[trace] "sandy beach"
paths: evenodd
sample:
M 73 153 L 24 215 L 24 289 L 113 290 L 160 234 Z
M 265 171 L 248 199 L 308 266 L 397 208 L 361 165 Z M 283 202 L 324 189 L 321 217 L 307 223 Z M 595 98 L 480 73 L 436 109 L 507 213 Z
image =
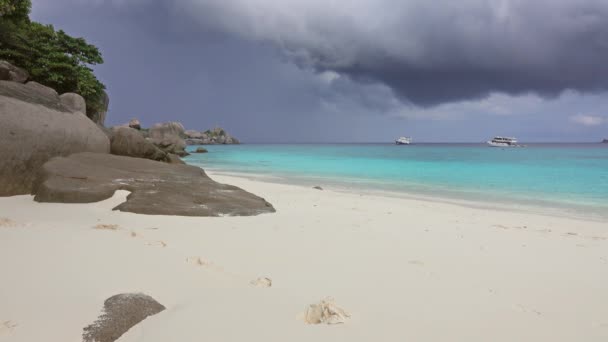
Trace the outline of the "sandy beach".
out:
M 237 186 L 267 199 L 278 212 L 252 217 L 222 217 L 216 218 L 152 216 L 112 211 L 129 193 L 120 190 L 109 200 L 92 204 L 54 204 L 34 202 L 31 196 L 0 197 L 0 341 L 81 341 L 83 329 L 99 316 L 105 299 L 119 293 L 141 292 L 153 297 L 167 309 L 141 322 L 118 340 L 122 342 L 211 341 L 430 341 L 608 341 L 608 227 L 605 222 L 529 213 L 481 209 L 453 204 L 332 190 L 262 182 L 239 177 L 211 174 L 215 180 Z M 305 324 L 303 317 L 307 307 L 329 297 L 351 316 L 343 325 Z M 271 287 L 250 283 L 259 278 L 271 278 Z

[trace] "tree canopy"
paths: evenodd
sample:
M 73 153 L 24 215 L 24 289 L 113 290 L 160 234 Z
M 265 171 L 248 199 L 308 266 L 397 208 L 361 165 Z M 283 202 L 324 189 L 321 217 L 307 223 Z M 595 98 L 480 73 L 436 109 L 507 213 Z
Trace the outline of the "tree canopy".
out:
M 31 79 L 45 85 L 56 89 L 59 93 L 72 92 L 78 93 L 85 98 L 87 105 L 87 114 L 90 115 L 103 109 L 103 92 L 105 87 L 95 76 L 90 66 L 103 63 L 102 55 L 96 46 L 87 43 L 85 39 L 72 37 L 61 30 L 57 30 L 51 25 L 44 25 L 30 20 L 29 15 L 31 7 L 31 0 L 0 0 L 0 59 L 22 68 L 29 72 Z

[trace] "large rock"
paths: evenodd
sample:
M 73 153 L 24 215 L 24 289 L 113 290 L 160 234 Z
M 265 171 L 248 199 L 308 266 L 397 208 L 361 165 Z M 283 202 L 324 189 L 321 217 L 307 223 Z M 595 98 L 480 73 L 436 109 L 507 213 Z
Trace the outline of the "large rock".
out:
M 106 117 L 108 110 L 109 106 L 109 102 L 110 100 L 108 94 L 104 91 L 102 91 L 101 98 L 102 105 L 100 110 L 95 112 L 87 113 L 89 112 L 86 113 L 89 118 L 94 122 L 101 126 L 104 126 Z
M 37 174 L 42 165 L 52 157 L 69 155 L 73 153 L 89 151 L 109 154 L 110 148 L 109 140 L 100 128 L 91 121 L 82 113 L 74 113 L 62 104 L 58 95 L 54 90 L 32 82 L 25 85 L 16 82 L 0 81 L 0 196 L 7 196 L 31 193 L 33 184 Z
M 202 169 L 193 166 L 169 164 L 143 159 L 95 153 L 78 153 L 65 157 L 55 158 L 46 163 L 43 167 L 35 187 L 35 200 L 40 202 L 83 203 L 97 202 L 111 197 L 118 189 L 130 191 L 127 201 L 117 206 L 115 210 L 154 215 L 211 216 L 243 216 L 274 212 L 274 208 L 262 198 L 247 192 L 237 187 L 218 183 L 210 179 Z
M 16 82 L 21 83 L 25 83 L 29 77 L 29 74 L 24 70 L 20 68 L 14 66 L 6 61 L 0 59 L 0 80 Z
M 120 126 L 111 128 L 111 136 L 110 141 L 112 154 L 126 156 L 149 159 L 157 161 L 169 162 L 170 160 L 165 152 L 161 150 L 151 142 L 147 140 L 135 129 L 128 127 L 122 127 Z
M 92 324 L 83 329 L 83 342 L 113 342 L 117 340 L 132 327 L 136 325 L 148 317 L 160 313 L 166 308 L 150 296 L 140 293 L 126 293 L 116 295 L 109 298 L 104 301 L 104 306 L 102 315 Z
M 178 122 L 168 122 L 156 124 L 148 131 L 148 136 L 151 141 L 163 151 L 181 156 L 186 156 L 189 154 L 185 151 L 186 143 L 183 137 L 185 134 L 183 125 Z
M 69 110 L 73 112 L 79 112 L 86 115 L 86 103 L 83 97 L 78 94 L 72 93 L 65 93 L 59 96 L 61 104 L 62 104 Z

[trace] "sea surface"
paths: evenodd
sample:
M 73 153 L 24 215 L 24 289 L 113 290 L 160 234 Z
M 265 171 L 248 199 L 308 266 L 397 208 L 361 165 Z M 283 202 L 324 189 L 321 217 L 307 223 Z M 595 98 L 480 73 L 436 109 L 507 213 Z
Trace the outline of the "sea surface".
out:
M 494 148 L 481 144 L 413 144 L 405 147 L 392 144 L 244 144 L 240 145 L 219 145 L 205 146 L 210 152 L 203 154 L 193 154 L 185 159 L 187 163 L 220 173 L 237 173 L 279 182 L 300 184 L 310 186 L 317 185 L 339 189 L 380 191 L 413 196 L 429 197 L 446 200 L 466 201 L 499 207 L 506 205 L 543 208 L 602 219 L 608 219 L 608 144 L 530 144 L 523 148 Z M 188 150 L 194 150 L 197 146 L 190 146 Z

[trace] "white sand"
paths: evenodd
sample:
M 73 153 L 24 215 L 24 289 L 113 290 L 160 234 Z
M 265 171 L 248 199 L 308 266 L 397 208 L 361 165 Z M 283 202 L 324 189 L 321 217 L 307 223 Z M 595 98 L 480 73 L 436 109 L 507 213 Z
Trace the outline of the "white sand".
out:
M 203 341 L 470 341 L 608 341 L 608 223 L 526 213 L 476 209 L 450 204 L 339 192 L 260 182 L 226 176 L 214 176 L 219 181 L 240 186 L 269 200 L 278 213 L 249 217 L 195 218 L 139 215 L 110 211 L 127 196 L 124 191 L 101 203 L 72 205 L 35 203 L 29 195 L 0 199 L 0 341 L 81 341 L 82 328 L 97 319 L 105 299 L 122 292 L 146 292 L 168 308 L 138 324 L 119 340 L 132 342 Z M 344 325 L 308 325 L 303 319 L 306 308 L 328 297 L 351 315 Z M 256 286 L 250 282 L 266 277 L 272 280 L 272 287 Z M 118 225 L 117 229 L 93 229 L 98 224 Z

